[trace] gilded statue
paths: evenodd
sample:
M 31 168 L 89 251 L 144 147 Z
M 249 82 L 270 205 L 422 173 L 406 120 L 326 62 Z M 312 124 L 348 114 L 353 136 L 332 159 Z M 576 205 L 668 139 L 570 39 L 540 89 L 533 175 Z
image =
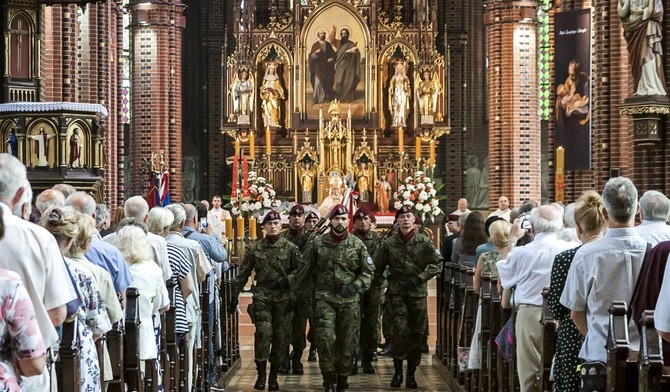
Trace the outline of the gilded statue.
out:
M 382 175 L 380 180 L 376 181 L 375 190 L 376 188 L 376 201 L 378 206 L 381 213 L 385 213 L 389 211 L 389 202 L 391 195 L 392 189 L 390 185 L 386 180 L 386 176 Z
M 417 93 L 419 108 L 419 112 L 422 124 L 433 122 L 433 117 L 437 108 L 437 99 L 440 92 L 440 85 L 438 79 L 437 74 L 429 69 L 424 69 L 421 75 L 417 75 L 415 82 Z
M 233 99 L 234 112 L 237 116 L 237 124 L 250 124 L 251 114 L 253 109 L 254 81 L 253 77 L 248 70 L 243 68 L 237 73 L 236 73 L 230 89 Z
M 284 91 L 277 73 L 277 64 L 274 62 L 269 62 L 267 66 L 265 74 L 263 78 L 263 83 L 260 94 L 262 101 L 264 124 L 267 127 L 281 127 L 281 103 L 285 98 Z
M 321 216 L 326 216 L 334 206 L 342 203 L 343 199 L 343 194 L 344 182 L 342 178 L 337 172 L 332 173 L 328 183 L 329 183 L 330 187 L 329 191 L 329 195 L 324 199 L 319 208 Z
M 357 177 L 356 184 L 359 194 L 359 202 L 369 202 L 370 180 L 370 170 L 367 162 L 362 162 L 357 170 Z
M 300 174 L 302 193 L 302 204 L 313 203 L 312 197 L 314 184 L 314 180 L 316 172 L 312 165 L 312 161 L 307 161 L 303 163 L 301 171 L 302 171 L 301 176 Z
M 392 127 L 402 127 L 406 126 L 406 118 L 409 112 L 410 105 L 409 103 L 411 96 L 410 81 L 405 72 L 405 67 L 404 63 L 400 62 L 395 65 L 395 75 L 391 78 L 388 91 L 389 95 L 389 107 L 392 117 Z

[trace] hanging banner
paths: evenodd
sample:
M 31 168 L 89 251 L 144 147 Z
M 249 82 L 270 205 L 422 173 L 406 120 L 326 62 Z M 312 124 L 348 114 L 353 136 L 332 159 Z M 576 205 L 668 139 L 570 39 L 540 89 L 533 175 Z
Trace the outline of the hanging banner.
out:
M 565 150 L 565 171 L 576 170 L 591 170 L 591 85 L 590 81 L 591 63 L 591 22 L 590 9 L 560 12 L 556 13 L 554 19 L 554 35 L 555 53 L 554 57 L 555 89 L 554 93 L 555 101 L 554 121 L 555 125 L 554 149 L 562 146 Z

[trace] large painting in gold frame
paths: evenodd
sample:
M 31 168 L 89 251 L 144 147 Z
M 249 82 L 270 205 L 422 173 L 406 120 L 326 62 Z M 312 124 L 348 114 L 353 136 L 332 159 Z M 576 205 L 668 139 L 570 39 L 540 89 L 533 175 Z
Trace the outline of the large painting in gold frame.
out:
M 367 110 L 366 104 L 371 84 L 368 72 L 368 49 L 369 32 L 359 16 L 340 4 L 334 3 L 316 12 L 307 22 L 303 31 L 304 57 L 304 106 L 308 118 L 315 119 L 319 117 L 319 107 L 324 105 L 324 113 L 332 100 L 337 99 L 341 102 L 343 110 L 351 107 L 352 117 L 362 118 Z

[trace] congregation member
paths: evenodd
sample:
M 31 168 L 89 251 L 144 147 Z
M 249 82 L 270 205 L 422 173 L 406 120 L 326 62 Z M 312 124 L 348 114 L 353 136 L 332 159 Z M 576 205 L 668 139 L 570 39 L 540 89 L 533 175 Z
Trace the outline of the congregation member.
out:
M 575 203 L 571 203 L 564 207 L 563 216 L 563 228 L 559 231 L 558 236 L 562 240 L 576 244 L 576 245 L 580 243 L 576 230 L 576 224 L 574 216 L 575 208 Z
M 579 354 L 582 363 L 582 385 L 593 391 L 603 391 L 605 387 L 604 383 L 605 365 L 607 358 L 606 343 L 609 321 L 609 308 L 614 301 L 623 301 L 630 303 L 647 247 L 646 241 L 639 236 L 634 228 L 635 218 L 638 209 L 637 190 L 631 181 L 624 177 L 617 177 L 609 180 L 603 189 L 601 213 L 606 221 L 608 228 L 603 238 L 583 245 L 575 254 L 567 276 L 565 287 L 560 299 L 561 304 L 571 310 L 571 318 L 584 338 Z M 639 346 L 639 335 L 633 323 L 627 329 L 632 349 Z
M 40 212 L 43 213 L 50 207 L 53 206 L 61 207 L 65 205 L 65 198 L 63 194 L 59 191 L 55 189 L 46 189 L 37 196 L 35 205 Z
M 494 250 L 495 246 L 493 241 L 491 237 L 490 228 L 493 223 L 502 220 L 506 220 L 500 216 L 489 216 L 486 220 L 484 224 L 484 230 L 488 241 L 482 244 L 478 245 L 475 251 L 475 259 L 478 261 L 483 253 L 489 252 Z M 507 219 L 506 221 L 509 223 Z
M 111 219 L 110 218 L 110 212 L 106 204 L 102 203 L 97 203 L 96 205 L 95 216 L 96 214 L 95 220 L 96 228 L 102 237 L 105 237 L 109 232 L 109 227 Z
M 281 218 L 278 212 L 270 210 L 262 220 L 262 226 L 266 233 L 264 238 L 254 243 L 247 251 L 232 286 L 232 297 L 228 309 L 230 313 L 236 313 L 238 304 L 238 298 L 252 273 L 255 273 L 256 284 L 253 289 L 253 298 L 249 313 L 255 326 L 254 341 L 254 358 L 258 376 L 253 388 L 257 390 L 264 390 L 267 382 L 269 391 L 280 390 L 277 379 L 280 364 L 284 361 L 288 348 L 290 313 L 289 309 L 291 297 L 289 290 L 288 274 L 294 273 L 302 264 L 299 248 L 280 235 Z M 270 365 L 269 380 L 267 376 L 267 363 L 269 359 Z
M 580 247 L 579 246 L 557 254 L 552 267 L 548 304 L 549 309 L 553 317 L 558 323 L 556 350 L 554 368 L 555 392 L 578 392 L 580 383 L 580 376 L 577 370 L 581 362 L 578 357 L 583 339 L 579 331 L 570 317 L 570 310 L 559 302 L 565 287 L 568 272 L 573 262 L 575 254 Z M 587 244 L 600 239 L 607 227 L 607 223 L 601 213 L 602 199 L 596 191 L 585 191 L 576 202 L 569 205 L 574 205 L 573 214 L 576 233 L 581 244 Z
M 467 213 L 470 213 L 471 211 L 468 207 L 469 204 L 467 199 L 463 198 L 462 198 L 458 200 L 457 205 L 457 209 L 451 214 L 460 215 Z
M 514 300 L 517 311 L 515 327 L 517 368 L 521 392 L 536 392 L 535 381 L 536 374 L 542 370 L 542 360 L 541 355 L 543 331 L 540 323 L 543 299 L 541 294 L 544 287 L 549 287 L 551 269 L 555 256 L 566 249 L 570 248 L 570 244 L 557 238 L 557 232 L 563 227 L 561 211 L 550 205 L 543 205 L 530 211 L 529 218 L 531 226 L 530 230 L 531 242 L 523 246 L 517 246 L 509 253 L 506 260 L 501 260 L 496 263 L 501 287 L 508 291 L 516 286 Z M 521 223 L 516 220 L 515 225 Z M 527 234 L 522 230 L 522 235 Z
M 421 362 L 421 347 L 425 340 L 427 331 L 427 282 L 436 276 L 441 272 L 443 260 L 440 253 L 427 236 L 417 235 L 414 225 L 415 217 L 410 207 L 405 205 L 396 212 L 395 217 L 399 230 L 383 242 L 375 258 L 373 289 L 379 290 L 384 279 L 384 274 L 387 273 L 388 285 L 385 299 L 390 302 L 393 318 L 393 351 L 394 375 L 390 385 L 393 389 L 400 387 L 403 381 L 403 361 L 407 360 L 406 387 L 412 389 L 418 388 L 414 373 Z
M 653 248 L 660 242 L 670 240 L 670 226 L 666 223 L 670 214 L 670 200 L 661 192 L 651 190 L 644 193 L 639 201 L 640 207 L 641 224 L 635 227 L 637 234 L 650 244 Z
M 462 216 L 467 215 L 460 234 L 458 238 L 453 241 L 453 246 L 451 258 L 452 262 L 474 268 L 476 263 L 476 247 L 489 241 L 485 231 L 485 222 L 482 215 L 477 211 L 461 215 Z
M 511 218 L 510 216 L 511 212 L 509 199 L 504 195 L 499 197 L 498 202 L 498 209 L 491 213 L 489 216 L 494 216 L 501 217 L 511 223 Z
M 453 247 L 453 241 L 460 236 L 460 232 L 461 228 L 459 221 L 460 215 L 454 214 L 450 214 L 445 216 L 444 220 L 447 221 L 443 224 L 446 228 L 446 232 L 448 235 L 443 236 L 441 243 L 441 253 L 445 261 L 452 262 L 451 258 Z

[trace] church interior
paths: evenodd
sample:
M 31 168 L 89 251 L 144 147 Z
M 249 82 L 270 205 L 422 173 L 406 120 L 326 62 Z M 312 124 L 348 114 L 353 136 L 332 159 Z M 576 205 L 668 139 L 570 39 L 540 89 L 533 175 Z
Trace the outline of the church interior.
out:
M 345 201 L 374 212 L 382 229 L 393 225 L 393 214 L 411 197 L 407 186 L 419 184 L 428 192 L 417 214 L 430 222 L 427 229 L 437 247 L 443 233 L 442 220 L 464 198 L 485 216 L 498 207 L 499 196 L 507 196 L 513 209 L 526 201 L 572 203 L 587 189 L 601 190 L 610 177 L 629 177 L 640 191 L 670 192 L 670 140 L 664 135 L 670 109 L 666 81 L 670 23 L 661 14 L 667 1 L 652 2 L 662 10 L 654 22 L 656 41 L 635 35 L 619 1 L 530 0 L 3 0 L 0 6 L 0 28 L 3 32 L 0 93 L 0 152 L 14 154 L 26 167 L 34 194 L 63 181 L 89 193 L 113 210 L 133 195 L 148 195 L 158 179 L 169 178 L 169 200 L 190 203 L 221 194 L 234 216 L 259 218 L 265 210 L 303 204 L 325 216 L 332 207 Z M 439 311 L 431 313 L 431 365 L 441 378 L 434 390 L 514 390 L 514 368 L 491 357 L 485 360 L 486 371 L 459 373 L 456 358 L 459 313 L 472 324 L 471 273 L 452 266 L 462 285 L 438 281 L 431 294 Z M 238 319 L 229 319 L 220 327 L 232 335 L 220 369 L 222 380 L 239 380 L 240 354 Z M 245 224 L 252 241 L 256 238 L 256 221 L 241 221 L 236 238 L 227 245 L 234 260 L 243 256 Z M 468 299 L 464 308 L 449 308 L 451 289 Z M 487 300 L 494 312 L 498 303 L 489 279 Z M 509 315 L 491 318 L 488 333 L 501 326 Z M 547 373 L 538 375 L 541 385 L 549 383 Z M 436 375 L 424 373 L 424 381 Z

